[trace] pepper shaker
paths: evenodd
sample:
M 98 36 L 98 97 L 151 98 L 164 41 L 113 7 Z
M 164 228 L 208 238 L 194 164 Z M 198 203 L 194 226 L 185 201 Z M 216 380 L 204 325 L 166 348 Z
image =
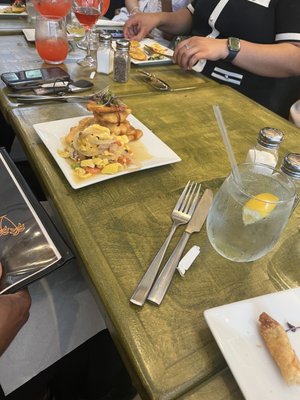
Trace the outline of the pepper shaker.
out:
M 130 41 L 126 39 L 120 39 L 116 41 L 116 49 L 114 55 L 114 80 L 117 82 L 124 83 L 128 81 L 130 73 L 130 61 L 131 63 L 129 51 L 130 45 Z
M 300 154 L 298 153 L 289 153 L 284 157 L 283 162 L 281 166 L 281 171 L 285 173 L 287 175 L 294 181 L 297 193 L 300 195 Z

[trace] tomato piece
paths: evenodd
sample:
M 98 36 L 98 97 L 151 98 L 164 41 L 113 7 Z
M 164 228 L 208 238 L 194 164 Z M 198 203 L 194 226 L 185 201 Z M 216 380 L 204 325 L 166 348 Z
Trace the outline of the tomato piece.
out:
M 121 164 L 126 165 L 130 165 L 131 163 L 131 159 L 125 156 L 120 156 L 117 161 Z
M 86 166 L 88 167 L 84 167 L 84 169 L 87 173 L 96 174 L 100 173 L 101 169 L 96 167 L 92 168 L 94 167 L 90 167 Z

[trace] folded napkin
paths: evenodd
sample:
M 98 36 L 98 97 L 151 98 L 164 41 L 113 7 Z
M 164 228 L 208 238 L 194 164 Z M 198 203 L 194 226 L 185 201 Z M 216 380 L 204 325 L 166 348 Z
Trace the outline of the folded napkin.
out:
M 178 265 L 177 269 L 182 277 L 185 273 L 190 267 L 196 258 L 200 253 L 200 247 L 198 246 L 193 246 L 185 255 L 181 260 Z

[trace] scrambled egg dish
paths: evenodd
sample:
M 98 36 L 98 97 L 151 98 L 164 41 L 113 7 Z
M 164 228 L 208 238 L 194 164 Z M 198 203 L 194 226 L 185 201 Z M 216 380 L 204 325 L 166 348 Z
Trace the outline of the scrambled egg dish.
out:
M 106 174 L 113 174 L 121 171 L 131 164 L 132 160 L 132 153 L 128 145 L 129 140 L 127 135 L 117 135 L 112 134 L 109 128 L 96 124 L 92 124 L 82 130 L 77 130 L 71 141 L 66 137 L 64 150 L 58 153 L 63 157 L 71 160 L 71 166 L 74 170 L 75 175 L 81 178 L 87 178 L 99 173 Z

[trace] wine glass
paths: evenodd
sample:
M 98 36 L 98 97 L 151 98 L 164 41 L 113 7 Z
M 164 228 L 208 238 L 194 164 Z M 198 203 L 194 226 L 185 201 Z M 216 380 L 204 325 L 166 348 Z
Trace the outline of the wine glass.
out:
M 82 66 L 87 67 L 94 67 L 96 64 L 96 60 L 91 56 L 90 39 L 91 29 L 95 24 L 98 19 L 101 15 L 102 7 L 102 0 L 73 0 L 72 8 L 78 20 L 84 28 L 86 32 L 87 48 L 87 53 L 84 59 L 78 61 L 77 63 Z
M 40 14 L 45 16 L 64 17 L 66 16 L 71 8 L 72 4 L 72 0 L 59 0 L 61 1 L 53 0 L 32 0 L 32 2 L 34 6 Z

